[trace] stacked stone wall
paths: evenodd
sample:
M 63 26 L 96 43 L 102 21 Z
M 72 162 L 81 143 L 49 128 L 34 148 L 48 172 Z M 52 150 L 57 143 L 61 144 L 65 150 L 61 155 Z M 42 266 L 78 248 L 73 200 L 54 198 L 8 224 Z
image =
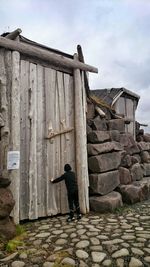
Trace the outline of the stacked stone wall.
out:
M 125 132 L 125 119 L 110 119 L 102 118 L 98 115 L 95 117 L 87 120 L 87 139 L 88 161 L 89 171 L 90 193 L 90 204 L 91 210 L 98 211 L 110 211 L 121 206 L 125 203 L 132 204 L 147 199 L 150 195 L 150 135 L 143 133 L 143 138 L 137 138 L 138 141 L 135 141 L 132 135 Z

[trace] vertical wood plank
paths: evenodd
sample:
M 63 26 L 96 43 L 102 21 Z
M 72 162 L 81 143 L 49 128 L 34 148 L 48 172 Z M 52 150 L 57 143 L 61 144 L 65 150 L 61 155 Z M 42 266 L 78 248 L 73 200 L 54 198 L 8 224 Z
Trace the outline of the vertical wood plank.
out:
M 45 165 L 44 144 L 44 140 L 45 130 L 44 125 L 45 127 L 44 114 L 44 70 L 43 66 L 37 65 L 37 187 L 38 195 L 37 193 L 38 209 L 38 217 L 41 217 L 46 216 L 46 193 L 45 195 L 46 189 L 46 184 Z
M 66 106 L 65 99 L 65 92 L 63 72 L 57 72 L 57 80 L 58 88 L 57 86 L 58 92 L 59 117 L 60 120 L 58 122 L 60 125 L 60 131 L 66 129 L 66 119 L 65 104 Z M 64 166 L 67 162 L 67 155 L 66 138 L 66 134 L 62 134 L 59 138 L 60 138 L 60 174 L 64 173 Z M 62 213 L 66 213 L 68 210 L 67 199 L 67 195 L 65 183 L 64 181 L 60 183 L 60 208 Z
M 6 178 L 8 177 L 7 164 L 7 155 L 9 144 L 9 139 L 10 131 L 8 123 L 9 123 L 8 104 L 7 94 L 6 77 L 6 72 L 4 59 L 5 55 L 4 49 L 0 49 L 0 89 L 1 107 L 1 114 L 3 122 L 3 126 L 1 129 L 1 133 L 0 152 L 0 156 L 1 154 L 0 161 L 0 166 L 2 174 L 3 177 Z
M 46 201 L 47 215 L 54 215 L 58 213 L 58 205 L 56 201 L 56 189 L 57 189 L 52 183 L 51 185 L 50 178 L 57 176 L 56 175 L 55 150 L 55 139 L 51 139 L 51 141 L 48 140 L 46 144 L 46 172 L 47 186 Z M 47 135 L 52 131 L 55 129 L 55 121 L 56 119 L 55 114 L 56 98 L 55 100 L 56 91 L 55 93 L 56 83 L 56 71 L 48 68 L 45 68 L 45 96 L 46 104 L 45 102 L 46 116 L 46 125 L 45 134 Z
M 22 60 L 21 59 L 21 64 L 20 77 L 21 81 L 20 88 L 20 114 L 21 118 L 20 123 L 20 143 L 21 141 L 20 147 L 21 145 L 20 154 L 20 220 L 23 220 L 28 218 L 29 214 L 29 182 L 28 178 L 29 164 L 29 152 L 28 154 L 29 148 L 29 127 L 28 122 L 29 124 L 28 111 L 28 104 L 29 98 L 28 100 L 29 80 L 29 62 Z
M 12 82 L 11 103 L 11 150 L 16 151 L 20 151 L 20 55 L 18 52 L 14 51 L 13 53 L 12 51 Z M 13 193 L 13 196 L 15 200 L 15 205 L 13 211 L 13 215 L 15 223 L 19 223 L 19 212 L 20 206 L 19 208 L 20 188 L 20 169 L 16 169 L 18 170 L 12 170 L 10 171 L 11 183 L 11 189 Z
M 29 143 L 30 147 L 29 156 L 29 195 L 30 199 L 29 212 L 29 219 L 33 219 L 38 218 L 37 198 L 37 170 L 36 155 L 37 151 L 36 147 L 37 133 L 36 129 L 37 115 L 37 105 L 36 100 L 37 82 L 37 78 L 36 65 L 31 63 L 30 64 L 30 79 L 29 84 L 30 82 L 29 102 L 29 109 L 30 129 L 30 139 Z
M 82 213 L 85 213 L 89 211 L 89 203 L 87 202 L 88 196 L 87 197 L 88 191 L 88 184 L 85 183 L 88 179 L 87 175 L 88 177 L 87 163 L 85 157 L 87 157 L 87 149 L 85 145 L 85 139 L 84 118 L 84 113 L 85 111 L 83 99 L 83 91 L 85 88 L 83 87 L 80 70 L 76 69 L 75 71 L 74 69 L 74 78 L 75 98 L 75 121 L 76 141 L 76 165 L 78 182 L 79 192 L 79 198 L 81 210 Z M 75 55 L 76 61 L 77 59 Z

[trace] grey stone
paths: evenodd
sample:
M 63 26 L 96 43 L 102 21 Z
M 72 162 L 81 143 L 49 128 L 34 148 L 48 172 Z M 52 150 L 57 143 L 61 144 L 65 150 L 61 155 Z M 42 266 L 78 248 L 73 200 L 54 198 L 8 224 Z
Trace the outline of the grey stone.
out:
M 142 267 L 143 265 L 143 263 L 138 259 L 134 257 L 131 257 L 130 264 L 129 262 L 129 267 Z
M 120 192 L 122 196 L 123 202 L 130 204 L 136 203 L 144 200 L 147 199 L 148 195 L 147 188 L 144 184 L 144 186 L 136 186 L 133 184 L 129 184 L 131 185 L 119 185 L 119 187 L 117 188 L 119 192 Z
M 43 267 L 53 267 L 54 266 L 54 262 L 45 262 L 43 265 Z
M 105 119 L 101 119 L 98 115 L 93 121 L 92 125 L 91 125 L 93 130 L 107 131 L 107 127 L 108 129 L 107 124 L 107 123 Z
M 123 152 L 121 156 L 121 166 L 127 168 L 129 168 L 132 164 L 131 156 L 125 152 Z
M 81 259 L 87 259 L 89 257 L 88 253 L 83 250 L 77 250 L 76 252 L 76 256 Z
M 109 130 L 117 130 L 121 133 L 124 133 L 125 131 L 125 121 L 122 119 L 113 119 L 108 121 L 108 126 Z
M 11 267 L 21 267 L 25 266 L 25 263 L 21 261 L 14 261 L 13 263 L 12 261 Z
M 118 152 L 111 152 L 113 153 L 108 153 L 99 155 L 97 156 L 93 156 L 89 158 L 89 168 L 92 172 L 96 173 L 110 171 L 108 170 L 113 170 L 118 169 L 119 166 L 121 161 L 121 154 Z
M 107 267 L 111 266 L 110 267 L 112 266 L 112 261 L 109 259 L 105 260 L 104 260 L 102 264 L 103 264 L 103 266 Z
M 132 178 L 132 181 L 136 181 L 137 180 L 138 181 L 142 179 L 143 177 L 143 172 L 140 164 L 138 163 L 137 163 L 133 165 L 132 166 L 130 170 Z
M 113 141 L 111 142 L 107 142 L 100 144 L 89 144 L 87 145 L 88 155 L 94 155 L 92 156 L 104 153 L 106 153 L 114 151 L 119 151 L 123 150 L 122 146 L 117 142 Z
M 119 178 L 119 172 L 117 171 L 109 171 L 111 172 L 107 172 L 99 174 L 91 174 L 89 177 L 90 186 L 92 193 L 96 193 L 101 195 L 105 195 L 109 193 L 115 189 L 120 183 Z
M 0 218 L 4 218 L 8 216 L 9 216 L 15 204 L 15 202 L 13 198 L 13 196 L 11 192 L 8 188 L 0 188 Z
M 120 132 L 117 130 L 110 130 L 109 133 L 110 133 L 110 137 L 112 141 L 120 142 Z
M 150 163 L 150 155 L 148 151 L 142 151 L 140 155 L 141 157 L 141 162 L 144 163 Z
M 48 232 L 42 232 L 44 233 L 40 233 L 36 235 L 36 238 L 44 238 L 49 236 L 51 234 Z
M 79 242 L 76 244 L 77 249 L 78 248 L 84 248 L 88 246 L 89 246 L 89 241 L 87 240 L 83 240 Z
M 75 260 L 74 260 L 71 258 L 68 257 L 64 258 L 61 262 L 61 264 L 67 264 L 73 266 L 77 265 L 75 264 Z
M 141 151 L 149 151 L 150 149 L 150 143 L 143 142 L 139 142 L 137 143 L 140 150 Z
M 95 143 L 93 144 L 102 143 L 106 141 L 110 140 L 110 137 L 109 132 L 105 131 L 94 131 L 90 132 L 87 136 L 89 144 L 90 143 Z
M 150 163 L 145 163 L 141 165 L 142 167 L 144 177 L 149 176 L 150 176 Z
M 125 248 L 123 248 L 119 250 L 112 254 L 112 258 L 117 258 L 127 256 L 129 255 L 129 251 Z
M 92 256 L 93 262 L 96 262 L 100 263 L 105 259 L 106 255 L 106 253 L 95 251 L 94 253 L 94 250 L 91 254 Z
M 108 194 L 107 195 L 98 197 L 96 196 L 90 197 L 90 204 L 91 210 L 99 212 L 105 212 L 114 210 L 114 209 L 122 206 L 123 204 L 122 205 L 122 200 L 121 195 L 117 192 L 112 192 Z
M 129 170 L 127 168 L 121 167 L 119 169 L 119 175 L 120 183 L 123 184 L 130 184 L 132 181 L 131 175 Z
M 143 138 L 144 142 L 150 142 L 150 134 L 147 133 L 143 135 Z
M 136 141 L 134 140 L 133 136 L 129 133 L 124 133 L 126 134 L 121 134 L 120 138 L 120 142 L 124 147 L 125 150 L 131 155 L 135 154 L 140 152 L 140 150 L 138 146 Z

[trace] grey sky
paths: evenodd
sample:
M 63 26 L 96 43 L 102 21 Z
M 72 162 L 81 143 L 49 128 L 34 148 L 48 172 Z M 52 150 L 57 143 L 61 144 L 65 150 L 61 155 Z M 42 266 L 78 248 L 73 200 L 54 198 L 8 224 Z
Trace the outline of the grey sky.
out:
M 150 6 L 150 0 L 69 0 L 0 0 L 0 33 L 13 30 L 19 27 L 22 29 L 22 35 L 33 40 L 47 45 L 54 48 L 73 54 L 76 50 L 76 45 L 81 44 L 84 54 L 86 62 L 91 65 L 99 68 L 99 74 L 90 74 L 90 85 L 92 89 L 99 88 L 124 87 L 140 95 L 141 97 L 138 108 L 137 115 L 137 119 L 141 122 L 150 124 L 149 108 L 150 98 Z

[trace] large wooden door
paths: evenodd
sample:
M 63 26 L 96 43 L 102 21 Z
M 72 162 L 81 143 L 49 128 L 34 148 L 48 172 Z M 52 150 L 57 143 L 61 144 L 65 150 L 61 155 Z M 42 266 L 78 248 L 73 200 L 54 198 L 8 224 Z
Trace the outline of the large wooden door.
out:
M 21 138 L 21 142 L 20 149 L 21 153 L 20 176 L 20 220 L 27 219 L 35 219 L 40 217 L 52 215 L 60 213 L 65 213 L 68 211 L 67 196 L 64 182 L 57 184 L 51 184 L 50 178 L 57 177 L 63 173 L 64 164 L 70 163 L 73 169 L 75 169 L 75 155 L 74 132 L 74 93 L 73 78 L 70 74 L 66 74 L 62 72 L 36 64 L 31 63 L 25 60 L 21 60 L 20 73 L 21 87 L 20 91 L 21 95 L 20 109 L 21 119 L 21 130 L 20 134 Z M 48 139 L 48 137 L 53 134 L 53 138 Z

